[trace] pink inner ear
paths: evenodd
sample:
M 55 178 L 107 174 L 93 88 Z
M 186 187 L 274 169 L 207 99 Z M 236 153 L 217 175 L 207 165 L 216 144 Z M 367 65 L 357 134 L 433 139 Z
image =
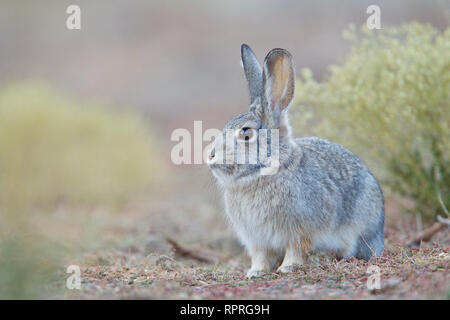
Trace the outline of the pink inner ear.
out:
M 265 69 L 267 75 L 265 93 L 268 100 L 273 108 L 277 106 L 282 110 L 287 107 L 293 98 L 295 81 L 293 69 L 290 58 L 285 53 L 276 53 L 271 55 L 266 62 Z

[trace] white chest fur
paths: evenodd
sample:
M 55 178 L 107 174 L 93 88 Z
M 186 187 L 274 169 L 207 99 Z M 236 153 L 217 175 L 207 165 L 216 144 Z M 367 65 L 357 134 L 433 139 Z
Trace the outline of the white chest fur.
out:
M 248 194 L 225 192 L 225 206 L 227 215 L 232 226 L 241 242 L 247 247 L 272 249 L 275 250 L 283 250 L 287 243 L 289 237 L 286 231 L 287 215 L 280 211 L 276 204 L 271 203 L 270 199 L 258 199 L 257 195 L 253 196 Z

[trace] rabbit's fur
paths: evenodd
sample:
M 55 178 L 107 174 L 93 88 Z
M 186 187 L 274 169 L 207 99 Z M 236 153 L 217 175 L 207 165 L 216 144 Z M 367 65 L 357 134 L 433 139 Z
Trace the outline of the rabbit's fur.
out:
M 209 155 L 209 165 L 224 193 L 225 209 L 230 222 L 252 259 L 251 268 L 246 275 L 250 277 L 259 276 L 277 267 L 281 261 L 278 272 L 289 272 L 298 264 L 302 264 L 306 253 L 313 249 L 331 250 L 342 258 L 355 257 L 367 260 L 374 255 L 381 255 L 384 248 L 384 201 L 382 192 L 376 180 L 360 159 L 340 145 L 317 137 L 296 139 L 292 137 L 288 120 L 287 109 L 294 96 L 295 86 L 295 72 L 291 55 L 284 49 L 272 49 L 265 59 L 263 69 L 259 65 L 252 50 L 246 45 L 241 46 L 242 61 L 249 88 L 251 103 L 249 111 L 234 118 L 224 128 L 224 133 L 228 130 L 240 131 L 243 127 L 253 129 L 258 136 L 261 129 L 279 129 L 279 168 L 275 174 L 263 175 L 264 164 L 260 162 L 253 164 L 217 163 L 217 159 L 236 151 L 236 144 L 243 143 L 249 145 L 250 141 L 235 141 L 231 144 L 219 134 Z

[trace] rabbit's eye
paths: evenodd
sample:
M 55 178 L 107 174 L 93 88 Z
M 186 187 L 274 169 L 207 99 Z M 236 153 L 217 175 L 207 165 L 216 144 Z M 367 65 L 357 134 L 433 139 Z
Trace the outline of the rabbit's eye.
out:
M 240 129 L 238 136 L 238 139 L 241 140 L 247 141 L 251 140 L 254 136 L 255 134 L 254 129 L 247 127 L 243 127 L 245 128 Z

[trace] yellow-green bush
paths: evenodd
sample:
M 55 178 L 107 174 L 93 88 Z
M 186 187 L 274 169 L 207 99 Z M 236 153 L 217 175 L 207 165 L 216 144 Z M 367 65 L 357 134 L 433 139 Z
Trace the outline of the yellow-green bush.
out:
M 44 289 L 49 287 L 49 281 L 63 271 L 61 248 L 67 251 L 71 244 L 69 238 L 64 236 L 64 230 L 71 230 L 74 222 L 92 231 L 98 230 L 97 221 L 89 219 L 88 214 L 80 215 L 81 208 L 93 205 L 107 205 L 117 204 L 144 191 L 157 181 L 159 166 L 158 155 L 153 137 L 145 123 L 136 115 L 93 104 L 85 104 L 62 97 L 48 86 L 32 82 L 12 85 L 0 89 L 0 298 L 22 298 L 45 297 Z M 56 219 L 55 208 L 64 204 L 64 219 Z M 76 229 L 79 239 L 83 238 L 85 230 Z M 57 282 L 62 288 L 65 283 L 63 279 Z M 62 228 L 58 232 L 52 228 Z
M 401 27 L 378 30 L 368 30 L 364 28 L 358 33 L 353 26 L 344 34 L 354 42 L 351 51 L 342 64 L 330 67 L 326 80 L 320 83 L 314 80 L 309 70 L 303 70 L 298 81 L 296 104 L 294 108 L 298 113 L 296 128 L 299 132 L 317 134 L 343 144 L 362 158 L 390 190 L 413 199 L 416 204 L 416 212 L 428 218 L 444 211 L 441 201 L 450 208 L 450 29 L 441 32 L 428 25 L 413 23 Z M 311 119 L 318 120 L 311 123 Z
M 151 183 L 155 176 L 158 155 L 147 129 L 138 116 L 129 113 L 121 112 L 94 105 L 87 105 L 61 97 L 49 88 L 42 85 L 30 84 L 21 84 L 3 88 L 0 92 L 0 207 L 20 205 L 44 205 L 58 201 L 78 203 L 107 202 L 120 200 L 140 191 Z

